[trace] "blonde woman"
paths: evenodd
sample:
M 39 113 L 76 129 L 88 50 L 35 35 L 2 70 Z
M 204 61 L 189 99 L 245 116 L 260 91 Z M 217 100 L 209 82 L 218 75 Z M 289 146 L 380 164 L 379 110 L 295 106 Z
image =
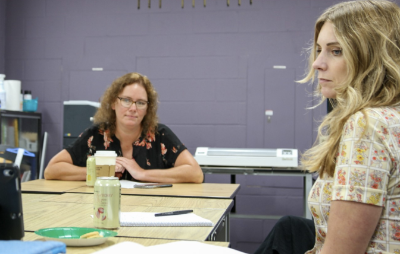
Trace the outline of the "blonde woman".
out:
M 77 180 L 86 180 L 86 161 L 88 156 L 92 156 L 97 150 L 108 150 L 115 151 L 118 155 L 115 169 L 116 175 L 124 179 L 151 182 L 166 182 L 170 183 L 183 182 L 201 183 L 203 179 L 203 174 L 199 165 L 177 136 L 165 125 L 158 123 L 157 110 L 157 94 L 149 79 L 138 73 L 129 73 L 116 79 L 103 95 L 100 107 L 94 117 L 95 125 L 84 131 L 76 141 L 51 159 L 44 173 L 46 179 Z
M 316 145 L 305 153 L 302 158 L 302 167 L 311 172 L 318 172 L 319 176 L 308 197 L 308 204 L 313 217 L 313 223 L 302 218 L 286 217 L 277 223 L 274 229 L 256 253 L 367 253 L 400 253 L 400 16 L 400 9 L 395 3 L 384 0 L 343 2 L 333 6 L 325 11 L 316 22 L 314 41 L 310 57 L 310 70 L 303 82 L 318 80 L 318 92 L 323 100 L 332 99 L 334 110 L 326 116 L 320 126 Z M 303 229 L 293 229 L 293 224 Z

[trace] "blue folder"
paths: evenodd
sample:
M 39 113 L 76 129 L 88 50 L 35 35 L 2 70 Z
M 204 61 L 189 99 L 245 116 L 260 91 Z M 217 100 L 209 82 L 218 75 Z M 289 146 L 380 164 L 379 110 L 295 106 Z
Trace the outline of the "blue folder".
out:
M 0 254 L 53 254 L 66 253 L 66 247 L 65 243 L 56 241 L 29 241 L 7 240 L 8 241 L 0 240 Z

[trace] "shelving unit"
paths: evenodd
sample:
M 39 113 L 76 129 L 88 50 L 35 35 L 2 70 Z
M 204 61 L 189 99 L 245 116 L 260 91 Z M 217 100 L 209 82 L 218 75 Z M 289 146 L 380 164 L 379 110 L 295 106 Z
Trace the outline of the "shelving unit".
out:
M 34 154 L 35 158 L 31 162 L 31 175 L 30 179 L 36 179 L 39 172 L 40 160 L 42 148 L 42 114 L 35 112 L 27 112 L 4 110 L 0 110 L 0 124 L 1 128 L 0 135 L 0 142 L 2 146 L 7 147 L 22 148 Z

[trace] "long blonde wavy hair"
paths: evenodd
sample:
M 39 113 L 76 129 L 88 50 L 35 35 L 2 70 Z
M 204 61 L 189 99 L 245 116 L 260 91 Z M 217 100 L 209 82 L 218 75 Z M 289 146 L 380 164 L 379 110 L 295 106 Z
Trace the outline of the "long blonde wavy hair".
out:
M 359 111 L 363 113 L 366 108 L 384 106 L 399 105 L 400 101 L 400 8 L 394 3 L 384 0 L 368 0 L 364 1 L 350 1 L 337 4 L 327 9 L 316 21 L 313 44 L 310 49 L 309 70 L 305 78 L 298 82 L 303 83 L 310 81 L 314 82 L 316 71 L 311 67 L 317 56 L 316 44 L 321 29 L 325 22 L 331 22 L 334 27 L 335 35 L 342 49 L 347 68 L 347 78 L 341 85 L 335 88 L 336 94 L 336 99 L 332 101 L 333 109 L 323 120 L 319 127 L 317 139 L 313 147 L 304 153 L 301 160 L 301 167 L 312 172 L 318 172 L 322 178 L 325 173 L 332 177 L 335 170 L 335 163 L 343 128 L 350 116 Z M 321 93 L 321 86 L 317 85 L 316 93 L 321 98 L 319 106 L 326 100 Z M 367 123 L 369 118 L 365 115 Z
M 111 105 L 116 102 L 117 98 L 122 91 L 126 86 L 134 84 L 138 84 L 144 87 L 146 91 L 149 103 L 148 102 L 147 112 L 141 123 L 142 127 L 142 135 L 146 135 L 148 132 L 155 133 L 157 129 L 158 121 L 157 111 L 158 105 L 158 95 L 149 79 L 145 76 L 138 73 L 128 73 L 123 76 L 116 79 L 107 89 L 103 95 L 101 100 L 101 104 L 94 117 L 94 123 L 99 125 L 100 129 L 104 131 L 109 130 L 109 134 L 111 138 L 115 134 L 116 126 L 116 116 L 115 112 L 112 108 Z

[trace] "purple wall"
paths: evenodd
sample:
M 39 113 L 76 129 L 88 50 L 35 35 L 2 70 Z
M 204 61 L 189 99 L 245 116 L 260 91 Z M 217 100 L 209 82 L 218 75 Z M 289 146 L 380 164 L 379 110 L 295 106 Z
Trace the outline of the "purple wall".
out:
M 2 75 L 5 71 L 5 33 L 6 13 L 6 0 L 0 0 L 0 72 Z
M 192 1 L 186 0 L 183 9 L 179 1 L 162 1 L 162 9 L 158 8 L 158 1 L 153 1 L 149 10 L 147 1 L 141 1 L 142 5 L 138 10 L 136 0 L 57 0 L 7 0 L 6 5 L 6 23 L 5 36 L 7 44 L 4 58 L 0 57 L 0 67 L 4 60 L 7 79 L 21 79 L 23 89 L 32 90 L 33 97 L 39 97 L 39 110 L 43 115 L 43 130 L 49 133 L 47 161 L 62 148 L 63 100 L 85 100 L 98 101 L 106 87 L 117 77 L 127 72 L 136 71 L 147 75 L 153 82 L 160 95 L 160 121 L 170 126 L 193 153 L 198 146 L 223 147 L 235 147 L 296 148 L 303 150 L 311 146 L 313 141 L 313 112 L 304 108 L 313 104 L 306 90 L 311 91 L 310 86 L 297 84 L 293 81 L 302 77 L 306 63 L 302 51 L 311 37 L 314 20 L 322 10 L 336 1 L 299 0 L 271 1 L 242 1 L 241 7 L 233 0 L 228 8 L 226 1 L 209 0 L 205 8 L 202 1 L 196 1 L 195 9 L 191 5 Z M 269 123 L 264 114 L 265 109 L 273 109 L 274 115 Z M 274 65 L 284 65 L 287 69 L 273 69 Z M 100 66 L 104 71 L 91 71 Z

